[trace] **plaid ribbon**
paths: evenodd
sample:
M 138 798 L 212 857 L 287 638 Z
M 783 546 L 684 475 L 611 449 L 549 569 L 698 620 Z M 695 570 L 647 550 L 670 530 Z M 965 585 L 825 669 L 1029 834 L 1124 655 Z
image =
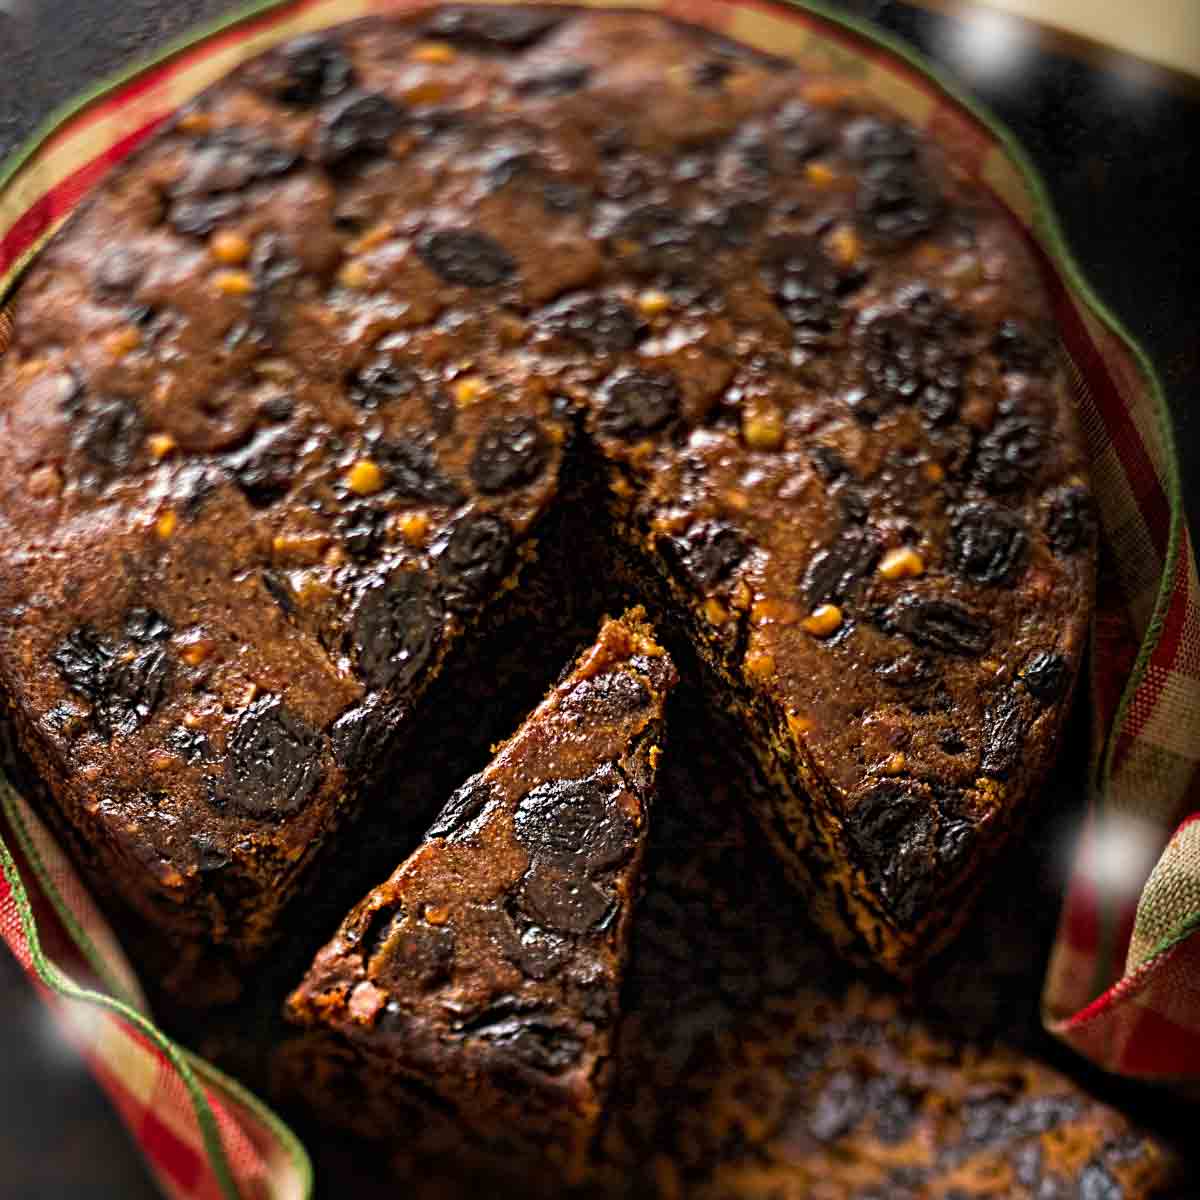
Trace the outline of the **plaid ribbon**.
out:
M 1081 1054 L 1113 1072 L 1148 1078 L 1200 1083 L 1200 841 L 1200 595 L 1189 535 L 1183 518 L 1171 430 L 1159 384 L 1146 357 L 1096 297 L 1070 257 L 1041 182 L 1012 138 L 906 47 L 811 0 L 650 0 L 644 5 L 854 82 L 939 139 L 956 162 L 988 186 L 1027 234 L 1051 295 L 1088 441 L 1102 534 L 1098 595 L 1092 639 L 1092 806 L 1071 874 L 1043 996 L 1047 1026 Z M 169 1197 L 286 1200 L 311 1195 L 311 1169 L 296 1137 L 258 1100 L 155 1028 L 133 971 L 68 861 L 25 803 L 0 776 L 0 932 L 105 1088 Z M 375 12 L 418 8 L 414 0 L 277 0 L 227 19 L 59 112 L 0 172 L 0 301 L 85 193 L 182 105 L 247 58 L 284 39 Z M 12 330 L 0 311 L 0 354 Z

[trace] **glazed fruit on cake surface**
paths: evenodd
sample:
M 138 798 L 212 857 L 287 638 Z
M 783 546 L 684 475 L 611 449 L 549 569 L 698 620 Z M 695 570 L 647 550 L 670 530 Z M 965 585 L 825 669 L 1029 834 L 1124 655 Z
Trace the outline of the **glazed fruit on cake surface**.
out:
M 517 587 L 547 514 L 599 486 L 606 504 L 589 510 L 675 642 L 703 662 L 713 702 L 728 708 L 771 781 L 759 816 L 845 950 L 902 971 L 949 937 L 1051 759 L 1085 639 L 1094 533 L 1081 444 L 1037 267 L 1000 206 L 934 143 L 855 88 L 650 14 L 449 7 L 401 19 L 374 19 L 291 42 L 236 70 L 104 182 L 28 273 L 16 305 L 16 338 L 0 369 L 0 677 L 20 748 L 45 783 L 93 874 L 184 948 L 230 947 L 245 961 L 259 955 L 319 853 L 396 745 L 437 734 L 420 696 L 496 594 Z

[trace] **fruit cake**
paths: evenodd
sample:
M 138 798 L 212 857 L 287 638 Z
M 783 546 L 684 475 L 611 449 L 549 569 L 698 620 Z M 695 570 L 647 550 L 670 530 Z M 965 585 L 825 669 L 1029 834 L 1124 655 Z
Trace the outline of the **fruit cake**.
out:
M 581 1162 L 594 1133 L 611 1069 L 613 1036 L 662 738 L 664 702 L 677 676 L 639 609 L 621 619 L 606 621 L 596 639 L 486 768 L 458 788 L 412 855 L 350 913 L 287 1004 L 292 1021 L 334 1034 L 333 1056 L 344 1037 L 361 1052 L 360 1088 L 383 1095 L 414 1084 L 431 1089 L 481 1137 L 531 1138 L 568 1164 Z M 345 1119 L 361 1128 L 373 1107 L 356 1103 Z M 387 1114 L 375 1134 L 395 1135 L 395 1119 L 384 1104 L 373 1109 Z
M 387 748 L 437 733 L 420 695 L 494 594 L 515 588 L 548 509 L 581 501 L 576 477 L 604 494 L 589 510 L 679 653 L 699 660 L 712 697 L 773 781 L 759 814 L 832 936 L 849 951 L 901 971 L 948 937 L 1051 759 L 1085 641 L 1095 534 L 1082 445 L 1038 268 L 1008 214 L 941 147 L 857 88 L 652 14 L 526 7 L 452 8 L 364 21 L 278 46 L 211 89 L 105 182 L 33 265 L 19 292 L 14 343 L 0 370 L 0 680 L 18 740 L 100 878 L 183 945 L 227 946 L 252 959 L 342 817 L 354 813 Z

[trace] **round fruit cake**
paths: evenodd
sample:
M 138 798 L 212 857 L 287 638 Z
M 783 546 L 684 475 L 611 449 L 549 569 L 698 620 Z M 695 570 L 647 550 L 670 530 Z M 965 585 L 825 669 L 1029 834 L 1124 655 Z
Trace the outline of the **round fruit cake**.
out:
M 16 741 L 95 877 L 185 949 L 224 947 L 250 962 L 392 748 L 428 725 L 421 697 L 448 658 L 468 652 L 484 609 L 520 584 L 549 519 L 567 505 L 604 530 L 614 577 L 639 594 L 731 723 L 730 747 L 753 755 L 770 783 L 760 817 L 835 940 L 850 952 L 902 971 L 945 940 L 1051 761 L 1087 633 L 1094 537 L 1084 453 L 1037 267 L 1009 216 L 934 143 L 856 88 L 651 14 L 515 7 L 451 8 L 365 21 L 278 46 L 216 85 L 103 182 L 27 273 L 15 307 L 15 339 L 0 368 L 0 679 Z

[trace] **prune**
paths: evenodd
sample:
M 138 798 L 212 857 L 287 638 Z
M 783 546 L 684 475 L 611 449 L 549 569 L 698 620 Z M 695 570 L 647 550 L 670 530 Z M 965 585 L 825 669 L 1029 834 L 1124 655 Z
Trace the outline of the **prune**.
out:
M 932 229 L 940 221 L 944 207 L 944 201 L 937 187 L 917 161 L 904 159 L 886 158 L 867 165 L 860 180 L 856 207 L 860 225 L 869 236 L 886 245 L 897 245 L 908 241 Z
M 815 157 L 831 145 L 834 134 L 834 124 L 827 112 L 813 109 L 801 101 L 794 100 L 785 104 L 779 111 L 775 119 L 775 125 L 779 135 L 778 143 L 794 165 L 802 164 Z
M 515 276 L 517 269 L 516 262 L 500 244 L 487 235 L 468 229 L 446 229 L 425 234 L 417 241 L 417 253 L 432 272 L 447 283 L 473 288 L 490 288 L 505 283 Z
M 421 989 L 430 989 L 445 981 L 452 973 L 455 955 L 455 941 L 452 929 L 410 921 L 402 913 L 375 913 L 379 927 L 369 929 L 364 940 L 364 955 L 368 961 L 368 977 L 398 991 L 409 980 Z
M 595 422 L 600 433 L 633 442 L 666 426 L 679 417 L 680 401 L 678 385 L 673 377 L 665 372 L 651 372 L 624 368 L 611 376 L 601 388 L 596 399 Z
M 591 871 L 603 870 L 613 866 L 629 854 L 632 845 L 629 825 L 617 802 L 617 788 L 615 778 L 603 776 L 551 781 L 537 786 L 523 797 L 514 813 L 513 824 L 514 836 L 526 849 L 548 860 L 573 864 Z
M 1045 532 L 1051 548 L 1059 554 L 1069 554 L 1088 547 L 1093 541 L 1096 531 L 1096 522 L 1092 497 L 1087 488 L 1082 486 L 1067 486 L 1056 490 L 1050 494 L 1045 523 Z
M 722 521 L 705 521 L 692 525 L 683 536 L 662 538 L 659 549 L 677 574 L 694 587 L 705 591 L 728 581 L 750 552 L 750 545 L 744 534 Z
M 526 7 L 455 6 L 438 10 L 426 24 L 428 36 L 484 48 L 514 49 L 527 47 L 543 37 L 562 22 L 562 14 L 551 10 Z
M 1124 1200 L 1125 1193 L 1118 1182 L 1103 1164 L 1091 1163 L 1083 1168 L 1080 1178 L 1078 1196 L 1080 1200 Z
M 977 449 L 974 472 L 976 477 L 989 492 L 1007 492 L 1027 485 L 1040 466 L 1044 455 L 1046 436 L 1044 426 L 1036 419 L 1024 417 L 1011 417 L 999 421 L 993 429 L 981 438 Z
M 403 125 L 406 115 L 384 94 L 355 89 L 347 91 L 323 104 L 320 111 L 315 142 L 315 156 L 320 163 L 329 166 L 338 166 L 354 156 L 381 153 Z
M 224 456 L 221 462 L 251 503 L 256 506 L 268 505 L 287 492 L 295 473 L 296 439 L 291 429 L 284 427 L 268 427 L 257 432 L 245 446 Z
M 468 514 L 454 523 L 435 560 L 438 571 L 446 585 L 447 600 L 453 607 L 462 602 L 469 606 L 484 599 L 508 572 L 514 541 L 512 527 L 503 517 L 489 513 Z
M 592 74 L 592 68 L 585 63 L 573 64 L 567 63 L 521 78 L 515 82 L 514 91 L 519 95 L 526 97 L 553 97 L 565 95 L 578 91 L 586 85 Z
M 714 57 L 702 61 L 695 66 L 692 71 L 692 81 L 697 88 L 703 90 L 718 90 L 736 67 L 728 58 Z
M 453 508 L 462 503 L 464 497 L 461 489 L 443 473 L 437 461 L 435 450 L 427 441 L 410 438 L 379 442 L 372 452 L 375 459 L 383 470 L 389 486 L 401 496 Z
M 916 154 L 916 143 L 910 130 L 901 125 L 870 116 L 864 116 L 848 124 L 844 134 L 847 153 L 852 160 L 862 164 L 871 164 L 883 161 L 912 160 Z
M 239 715 L 227 744 L 224 773 L 216 788 L 215 797 L 219 805 L 229 807 L 243 815 L 256 818 L 279 818 L 298 811 L 320 786 L 323 776 L 321 735 L 301 717 L 291 712 L 277 695 L 267 694 L 256 700 Z
M 874 568 L 882 553 L 882 546 L 877 535 L 871 530 L 858 527 L 844 529 L 832 544 L 815 555 L 809 564 L 801 584 L 801 590 L 811 608 L 826 603 L 841 603 L 851 596 L 861 582 Z
M 165 697 L 171 674 L 171 664 L 160 642 L 168 634 L 124 643 L 108 638 L 87 624 L 70 633 L 52 653 L 51 658 L 70 689 L 92 704 L 92 722 L 98 734 L 105 739 L 130 733 L 153 714 Z
M 271 80 L 273 93 L 283 102 L 298 106 L 309 106 L 341 94 L 350 86 L 354 76 L 353 68 L 340 45 L 324 35 L 312 34 L 294 39 L 280 48 L 274 56 L 279 74 Z
M 1042 704 L 1053 703 L 1063 695 L 1069 682 L 1069 673 L 1066 659 L 1061 654 L 1040 650 L 1031 654 L 1019 672 L 1019 678 L 1031 694 Z
M 840 321 L 841 309 L 836 295 L 838 280 L 832 265 L 812 239 L 796 234 L 776 236 L 768 243 L 761 261 L 762 276 L 793 332 L 793 339 L 797 345 L 818 345 L 832 332 Z
M 402 690 L 411 686 L 429 664 L 441 643 L 445 616 L 444 602 L 437 587 L 424 573 L 398 568 L 384 581 L 368 587 L 358 602 L 352 622 L 352 634 L 361 673 L 369 685 L 376 688 Z
M 353 775 L 372 774 L 385 759 L 393 744 L 395 734 L 405 715 L 404 710 L 397 705 L 387 703 L 374 696 L 340 714 L 330 729 L 331 746 L 335 760 L 345 773 Z
M 411 395 L 420 387 L 420 379 L 412 368 L 395 362 L 386 354 L 380 354 L 359 370 L 350 374 L 347 379 L 347 391 L 351 401 L 363 409 L 374 410 Z
M 1026 717 L 1020 695 L 1011 689 L 1005 689 L 987 706 L 983 714 L 981 770 L 983 774 L 1000 778 L 1006 778 L 1019 761 L 1024 747 Z
M 907 594 L 897 599 L 887 614 L 887 624 L 922 647 L 945 653 L 973 657 L 980 657 L 990 645 L 992 632 L 985 618 L 955 601 L 928 598 L 913 594 Z
M 454 792 L 428 830 L 425 837 L 461 840 L 470 836 L 477 821 L 494 807 L 496 799 L 491 787 L 479 774 L 469 779 Z
M 988 502 L 975 502 L 963 506 L 954 514 L 951 525 L 950 561 L 953 570 L 965 579 L 979 584 L 997 586 L 1011 584 L 1024 566 L 1029 544 L 1029 538 L 1024 520 L 1016 513 Z
M 808 1124 L 809 1133 L 820 1142 L 832 1142 L 851 1132 L 862 1120 L 866 1113 L 866 1098 L 863 1082 L 859 1077 L 843 1069 L 832 1074 L 816 1099 Z
M 1044 333 L 1031 330 L 1025 323 L 1014 319 L 1009 319 L 1002 322 L 992 340 L 991 349 L 1005 372 L 1043 373 L 1048 370 L 1053 358 L 1053 342 Z
M 590 880 L 572 871 L 535 859 L 527 873 L 519 898 L 521 909 L 539 925 L 567 934 L 585 934 L 602 924 L 611 911 L 612 897 Z
M 135 401 L 124 396 L 113 397 L 99 397 L 88 403 L 79 417 L 72 432 L 72 443 L 94 464 L 108 472 L 126 469 L 133 461 L 142 443 L 144 425 Z
M 511 415 L 492 420 L 481 435 L 469 464 L 471 478 L 482 492 L 490 494 L 511 490 L 533 482 L 546 468 L 550 455 L 550 443 L 536 420 L 529 416 Z
M 539 319 L 539 323 L 551 332 L 579 343 L 594 354 L 613 354 L 629 351 L 636 345 L 643 330 L 643 324 L 639 318 L 626 304 L 614 298 L 599 296 L 566 299 L 546 310 Z

